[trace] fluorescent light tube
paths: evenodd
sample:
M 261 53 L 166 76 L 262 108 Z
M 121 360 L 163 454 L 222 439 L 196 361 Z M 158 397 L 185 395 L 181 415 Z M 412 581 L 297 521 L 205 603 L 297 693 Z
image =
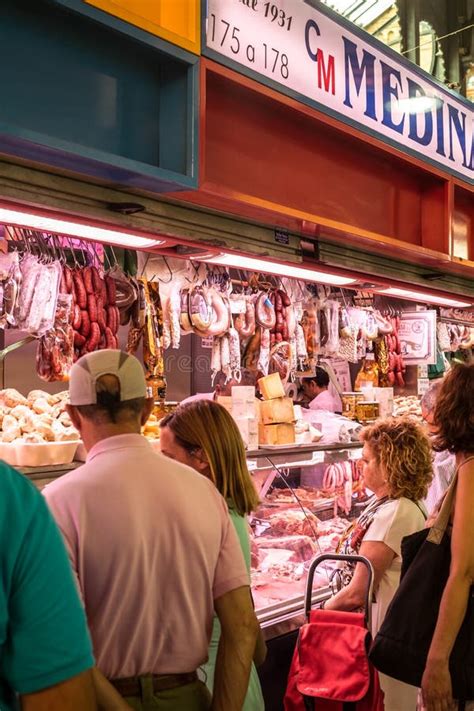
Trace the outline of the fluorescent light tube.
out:
M 147 248 L 165 244 L 165 240 L 154 239 L 116 230 L 60 219 L 0 207 L 0 223 L 37 230 L 42 232 L 51 233 L 112 244 L 123 247 L 138 248 Z
M 321 272 L 296 266 L 283 264 L 280 263 L 257 258 L 228 253 L 223 253 L 205 260 L 205 263 L 238 268 L 244 270 L 248 270 L 303 280 L 311 282 L 317 282 L 337 286 L 346 286 L 355 283 L 356 279 L 330 273 Z
M 377 290 L 377 293 L 385 294 L 385 295 L 403 298 L 410 300 L 415 300 L 431 304 L 463 308 L 472 306 L 472 302 L 467 302 L 452 298 L 437 295 L 429 294 L 422 292 L 413 291 L 401 288 L 390 287 L 385 289 Z

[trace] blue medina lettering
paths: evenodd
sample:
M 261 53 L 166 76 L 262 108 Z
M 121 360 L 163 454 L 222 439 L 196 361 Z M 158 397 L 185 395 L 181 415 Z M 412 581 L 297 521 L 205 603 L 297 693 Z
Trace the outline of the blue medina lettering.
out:
M 363 81 L 365 84 L 365 115 L 376 122 L 380 121 L 379 117 L 381 113 L 381 123 L 395 132 L 407 136 L 421 146 L 428 146 L 435 140 L 437 154 L 455 162 L 454 148 L 456 140 L 461 149 L 463 158 L 463 167 L 474 170 L 474 136 L 471 137 L 471 146 L 469 146 L 468 118 L 467 113 L 437 96 L 432 107 L 418 113 L 403 114 L 395 121 L 392 112 L 392 103 L 404 95 L 411 99 L 426 97 L 426 93 L 418 83 L 407 77 L 403 78 L 401 72 L 380 59 L 381 79 L 381 94 L 376 85 L 376 56 L 364 49 L 360 58 L 357 45 L 349 39 L 343 37 L 344 47 L 345 81 L 345 94 L 344 105 L 353 109 L 353 87 L 358 98 L 361 94 Z M 381 95 L 382 107 L 377 106 L 377 99 Z

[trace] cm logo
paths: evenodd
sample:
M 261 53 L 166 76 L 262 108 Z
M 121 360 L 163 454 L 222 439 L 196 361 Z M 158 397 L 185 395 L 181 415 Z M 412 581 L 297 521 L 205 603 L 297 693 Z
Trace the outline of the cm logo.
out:
M 319 89 L 324 89 L 325 92 L 335 95 L 335 57 L 330 54 L 326 56 L 322 49 L 317 46 L 317 37 L 321 37 L 321 32 L 319 27 L 315 20 L 311 19 L 307 21 L 305 28 L 305 43 L 307 52 L 311 60 L 317 64 L 317 83 Z

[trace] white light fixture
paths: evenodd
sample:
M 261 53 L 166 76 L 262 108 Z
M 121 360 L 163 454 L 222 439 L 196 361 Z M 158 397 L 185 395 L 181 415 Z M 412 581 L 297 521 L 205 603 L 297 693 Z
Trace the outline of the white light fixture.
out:
M 135 248 L 146 248 L 164 245 L 166 241 L 101 227 L 30 213 L 0 207 L 0 223 L 37 230 L 43 232 L 112 244 L 117 246 Z
M 224 253 L 205 259 L 206 263 L 265 273 L 286 277 L 304 280 L 310 282 L 317 282 L 337 286 L 346 286 L 355 283 L 356 279 L 343 276 L 337 274 L 321 272 L 296 266 L 283 264 L 271 261 L 229 253 Z
M 377 290 L 377 293 L 385 294 L 385 295 L 403 298 L 410 300 L 414 300 L 430 304 L 462 308 L 471 306 L 472 302 L 461 301 L 453 298 L 419 292 L 401 288 L 390 287 L 388 288 Z

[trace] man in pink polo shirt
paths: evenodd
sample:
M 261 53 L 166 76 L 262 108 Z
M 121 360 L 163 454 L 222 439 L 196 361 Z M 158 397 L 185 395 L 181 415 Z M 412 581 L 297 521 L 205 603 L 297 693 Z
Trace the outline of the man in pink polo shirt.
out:
M 121 708 L 122 701 L 105 679 L 109 680 L 133 710 L 238 711 L 245 697 L 258 629 L 252 606 L 247 572 L 236 534 L 228 516 L 226 504 L 210 481 L 190 469 L 155 452 L 140 432 L 154 404 L 147 396 L 143 370 L 137 359 L 120 351 L 104 350 L 83 356 L 71 369 L 69 414 L 88 450 L 87 463 L 44 488 L 44 494 L 62 532 L 85 606 L 97 664 L 96 678 L 99 690 L 111 699 L 107 708 Z M 220 619 L 222 630 L 212 701 L 196 674 L 197 668 L 206 661 L 214 610 Z

